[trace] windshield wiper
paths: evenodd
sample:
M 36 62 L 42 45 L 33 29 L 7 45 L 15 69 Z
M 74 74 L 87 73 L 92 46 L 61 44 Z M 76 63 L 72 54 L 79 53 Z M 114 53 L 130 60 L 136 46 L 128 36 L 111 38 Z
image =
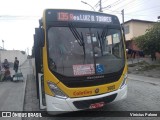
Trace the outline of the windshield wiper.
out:
M 102 35 L 101 36 L 102 40 L 104 40 L 108 32 L 107 26 L 103 28 Z
M 69 28 L 76 39 L 79 44 L 79 45 L 83 47 L 84 57 L 84 61 L 86 56 L 85 50 L 85 46 L 84 39 L 82 32 L 81 31 L 81 36 L 79 33 L 76 29 L 72 24 L 69 24 Z
M 107 26 L 106 25 L 103 29 L 101 36 L 100 35 L 98 31 L 97 32 L 98 38 L 100 45 L 101 52 L 102 56 L 104 55 L 103 52 L 103 47 L 102 46 L 104 42 L 106 36 L 108 32 Z
M 76 29 L 72 24 L 69 24 L 69 27 L 72 33 L 76 39 L 80 46 L 83 46 L 84 42 L 83 44 L 83 35 L 82 34 L 80 35 Z
M 102 44 L 102 40 L 100 36 L 98 31 L 97 30 L 98 39 L 100 44 L 101 54 L 103 57 L 103 51 Z

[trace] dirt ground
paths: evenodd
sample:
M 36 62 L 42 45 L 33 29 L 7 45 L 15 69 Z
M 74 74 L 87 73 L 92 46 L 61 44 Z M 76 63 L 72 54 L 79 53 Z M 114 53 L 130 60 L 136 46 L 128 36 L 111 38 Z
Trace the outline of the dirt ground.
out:
M 133 74 L 137 74 L 137 75 L 149 77 L 160 78 L 160 60 L 152 61 L 151 58 L 143 58 L 139 59 L 129 59 L 128 62 L 128 73 Z

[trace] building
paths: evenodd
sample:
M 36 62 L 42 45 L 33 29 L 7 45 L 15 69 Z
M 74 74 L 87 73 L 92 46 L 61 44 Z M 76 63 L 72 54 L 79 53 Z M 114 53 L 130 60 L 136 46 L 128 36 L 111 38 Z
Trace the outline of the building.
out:
M 124 22 L 125 35 L 126 39 L 126 48 L 128 49 L 139 50 L 139 49 L 135 44 L 132 39 L 135 37 L 137 37 L 141 35 L 144 35 L 147 29 L 149 29 L 157 22 L 143 20 L 131 19 L 131 20 Z

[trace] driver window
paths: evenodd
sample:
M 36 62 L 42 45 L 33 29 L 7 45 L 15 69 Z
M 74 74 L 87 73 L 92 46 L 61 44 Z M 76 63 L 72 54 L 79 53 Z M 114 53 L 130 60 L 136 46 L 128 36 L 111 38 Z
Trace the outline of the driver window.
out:
M 121 52 L 122 54 L 121 50 L 122 50 L 120 46 L 121 46 L 120 41 L 120 33 L 116 33 L 112 35 L 113 43 L 113 49 L 112 47 L 113 53 L 116 57 L 121 58 L 122 57 Z M 116 32 L 118 32 L 117 30 Z
M 122 54 L 122 49 L 120 41 L 121 37 L 120 32 L 119 30 L 110 29 L 109 31 L 108 29 L 108 33 L 105 40 L 105 50 L 106 52 L 111 54 L 119 58 L 123 57 L 122 56 L 121 52 Z

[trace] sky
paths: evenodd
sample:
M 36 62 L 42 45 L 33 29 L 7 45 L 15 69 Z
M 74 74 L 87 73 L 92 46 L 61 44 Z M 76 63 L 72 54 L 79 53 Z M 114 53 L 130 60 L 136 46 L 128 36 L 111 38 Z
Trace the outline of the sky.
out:
M 72 9 L 89 10 L 93 11 L 92 6 L 97 12 L 99 9 L 99 0 L 82 0 L 88 3 L 90 5 L 87 5 L 81 2 L 81 0 L 0 0 L 0 46 L 3 47 L 2 39 L 4 42 L 4 48 L 8 50 L 22 50 L 27 52 L 27 54 L 29 49 L 29 54 L 31 54 L 31 50 L 33 45 L 33 40 L 34 28 L 39 26 L 38 25 L 38 19 L 40 19 L 43 13 L 43 10 L 48 8 L 65 9 Z M 120 21 L 121 23 L 122 21 L 122 17 L 121 12 L 124 8 L 124 21 L 126 21 L 132 19 L 138 19 L 152 21 L 158 21 L 157 17 L 160 16 L 160 0 L 102 0 L 102 9 L 104 13 L 107 13 L 117 15 Z

